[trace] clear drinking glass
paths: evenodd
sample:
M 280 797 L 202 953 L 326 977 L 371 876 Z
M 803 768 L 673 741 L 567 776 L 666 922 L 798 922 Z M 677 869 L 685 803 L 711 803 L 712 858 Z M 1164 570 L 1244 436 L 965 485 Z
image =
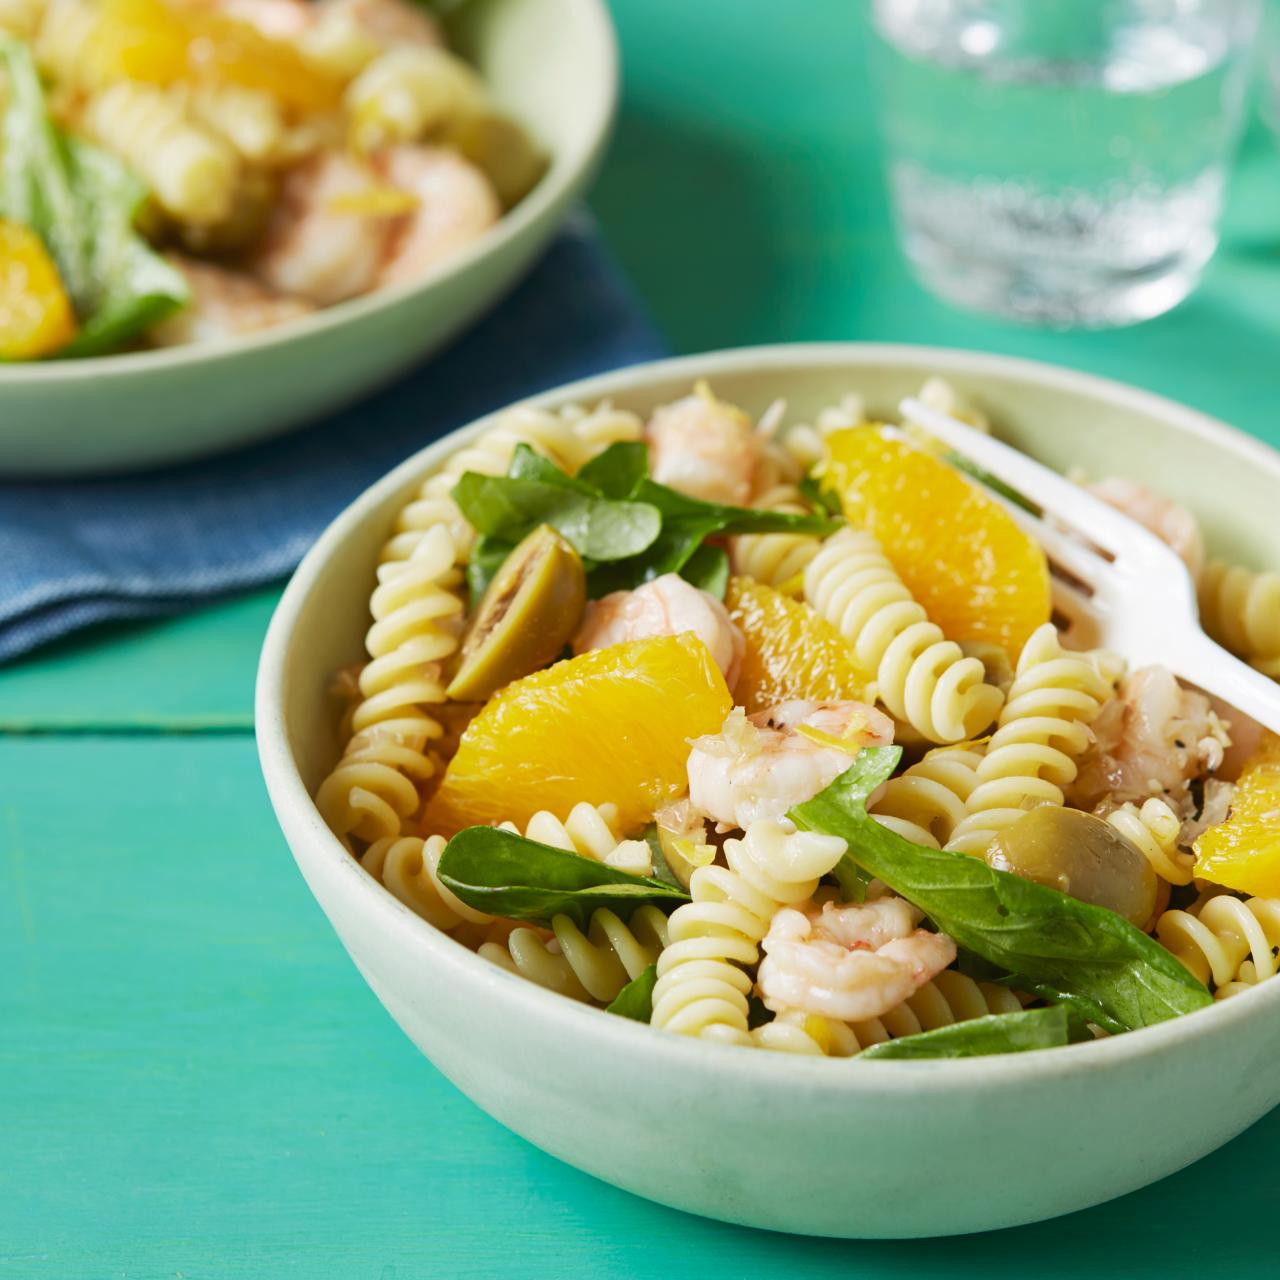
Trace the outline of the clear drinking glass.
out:
M 873 0 L 879 92 L 891 184 L 903 247 L 921 280 L 939 295 L 959 305 L 1056 327 L 1124 325 L 1160 314 L 1188 295 L 1215 249 L 1226 178 L 1242 124 L 1259 0 Z

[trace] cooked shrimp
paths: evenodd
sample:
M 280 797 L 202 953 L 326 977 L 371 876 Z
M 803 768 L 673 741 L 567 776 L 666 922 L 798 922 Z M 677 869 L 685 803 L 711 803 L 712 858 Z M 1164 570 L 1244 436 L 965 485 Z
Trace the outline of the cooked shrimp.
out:
M 1220 767 L 1216 771 L 1216 777 L 1230 781 L 1236 781 L 1261 746 L 1267 731 L 1255 720 L 1222 700 L 1209 695 L 1211 711 L 1226 726 L 1230 739 Z
M 1205 552 L 1203 538 L 1195 517 L 1185 508 L 1160 495 L 1141 483 L 1118 477 L 1107 477 L 1086 486 L 1088 491 L 1129 516 L 1153 532 L 1182 558 L 1193 578 L 1198 579 L 1204 564 Z
M 808 911 L 785 907 L 775 915 L 761 946 L 766 955 L 758 970 L 758 986 L 765 1005 L 776 1012 L 795 1009 L 847 1022 L 859 1022 L 878 1017 L 897 1007 L 955 960 L 957 947 L 950 937 L 918 928 L 922 914 L 902 898 L 887 896 L 861 905 L 828 903 L 820 909 L 810 903 Z
M 633 590 L 614 592 L 590 604 L 572 646 L 576 654 L 632 640 L 691 632 L 705 643 L 731 689 L 735 683 L 746 643 L 721 601 L 674 574 L 666 574 Z
M 191 291 L 191 300 L 187 306 L 152 329 L 149 336 L 156 345 L 165 346 L 204 341 L 259 331 L 308 314 L 313 308 L 306 302 L 274 293 L 249 276 L 171 253 L 168 260 L 184 274 Z
M 781 820 L 790 808 L 811 798 L 849 768 L 861 746 L 890 744 L 893 740 L 893 722 L 883 712 L 853 701 L 826 703 L 791 701 L 748 717 L 738 708 L 730 715 L 719 734 L 700 737 L 693 742 L 687 765 L 690 799 L 693 809 L 726 828 L 745 827 L 761 818 Z
M 410 145 L 389 146 L 378 158 L 378 168 L 387 182 L 412 196 L 418 207 L 397 221 L 378 275 L 379 285 L 414 280 L 480 237 L 501 215 L 500 203 L 486 176 L 456 153 L 445 149 Z
M 1091 727 L 1096 741 L 1085 757 L 1072 792 L 1071 801 L 1089 809 L 1105 798 L 1120 804 L 1164 793 L 1176 808 L 1186 800 L 1188 782 L 1218 770 L 1230 741 L 1224 723 L 1212 710 L 1207 696 L 1182 687 L 1166 668 L 1152 665 L 1134 672 L 1121 687 L 1118 695 L 1105 704 Z
M 699 383 L 694 394 L 656 409 L 647 427 L 653 479 L 689 496 L 716 503 L 743 506 L 749 504 L 761 443 L 748 417 L 740 410 L 717 399 L 705 383 Z
M 251 266 L 268 285 L 282 293 L 302 296 L 322 307 L 357 295 L 376 284 L 394 220 L 362 209 L 359 202 L 383 185 L 377 174 L 354 157 L 336 152 L 320 153 L 291 169 L 286 176 L 264 241 Z

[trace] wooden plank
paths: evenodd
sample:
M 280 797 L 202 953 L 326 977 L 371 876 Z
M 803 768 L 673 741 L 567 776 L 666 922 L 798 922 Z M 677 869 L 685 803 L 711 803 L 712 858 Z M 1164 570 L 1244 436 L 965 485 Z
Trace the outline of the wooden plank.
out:
M 253 728 L 253 684 L 258 652 L 280 589 L 271 587 L 162 622 L 101 627 L 50 647 L 0 671 L 0 732 L 91 731 L 106 728 L 129 732 L 223 732 Z
M 0 1273 L 41 1280 L 111 1277 L 457 1277 L 667 1277 L 680 1275 L 826 1277 L 1078 1275 L 1086 1260 L 1112 1274 L 1158 1277 L 1199 1272 L 1249 1277 L 1274 1274 L 1272 1207 L 1280 1195 L 1279 1112 L 1208 1160 L 1147 1191 L 1055 1223 L 982 1237 L 914 1243 L 845 1243 L 770 1235 L 698 1219 L 633 1198 L 547 1158 L 477 1111 L 421 1058 L 364 986 L 297 874 L 261 790 L 252 742 L 243 738 L 140 739 L 0 739 L 0 1222 Z M 1231 1204 L 1229 1221 L 1188 1233 L 1186 1205 Z

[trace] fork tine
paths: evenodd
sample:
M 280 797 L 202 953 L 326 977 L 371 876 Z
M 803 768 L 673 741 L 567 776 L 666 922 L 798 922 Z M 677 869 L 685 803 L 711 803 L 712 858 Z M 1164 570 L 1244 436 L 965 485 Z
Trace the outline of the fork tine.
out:
M 1060 529 L 1033 515 L 1016 504 L 1000 498 L 1015 523 L 1040 544 L 1051 562 L 1057 565 L 1072 577 L 1095 589 L 1101 586 L 1104 578 L 1114 573 L 1111 566 L 1104 558 Z
M 980 465 L 1116 558 L 1140 544 L 1144 536 L 1158 543 L 1155 535 L 1074 483 L 1009 446 L 908 397 L 900 404 L 902 414 Z

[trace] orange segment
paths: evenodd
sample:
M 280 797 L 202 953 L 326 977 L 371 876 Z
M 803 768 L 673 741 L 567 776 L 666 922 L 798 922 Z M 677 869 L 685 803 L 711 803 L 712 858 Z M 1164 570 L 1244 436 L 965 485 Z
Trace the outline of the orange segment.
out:
M 870 677 L 854 659 L 852 651 L 837 629 L 808 606 L 750 578 L 731 578 L 725 600 L 730 616 L 744 634 L 745 650 L 734 697 L 749 714 L 791 699 L 827 701 L 847 700 L 866 701 Z
M 687 788 L 685 768 L 692 738 L 718 732 L 733 704 L 724 681 L 705 645 L 691 634 L 625 642 L 566 659 L 509 685 L 491 699 L 465 732 L 424 817 L 424 829 L 449 836 L 466 826 L 511 821 L 523 828 L 536 812 L 546 809 L 563 819 L 578 802 L 617 805 L 620 831 L 633 832 L 649 822 L 656 810 Z
M 25 225 L 0 219 L 0 359 L 13 360 L 33 359 L 53 353 L 64 346 L 74 337 L 76 326 L 71 305 L 56 268 L 40 237 Z
M 305 113 L 336 109 L 341 99 L 342 81 L 308 61 L 299 51 L 282 41 L 270 39 L 248 24 L 203 6 L 174 6 L 159 0 L 101 0 L 98 20 L 85 48 L 86 71 L 101 81 L 123 78 L 161 85 L 201 81 L 237 85 L 269 92 L 288 107 Z
M 1253 896 L 1280 897 L 1280 737 L 1269 734 L 1255 753 L 1238 781 L 1227 820 L 1205 832 L 1194 845 L 1197 856 L 1194 871 L 1195 876 Z
M 1042 549 L 985 490 L 942 460 L 877 426 L 841 430 L 828 437 L 829 456 L 823 481 L 839 494 L 847 519 L 875 535 L 898 574 L 935 623 L 954 641 L 985 641 L 1001 645 L 1015 661 L 1029 634 L 1050 618 L 1050 589 L 1047 563 Z

